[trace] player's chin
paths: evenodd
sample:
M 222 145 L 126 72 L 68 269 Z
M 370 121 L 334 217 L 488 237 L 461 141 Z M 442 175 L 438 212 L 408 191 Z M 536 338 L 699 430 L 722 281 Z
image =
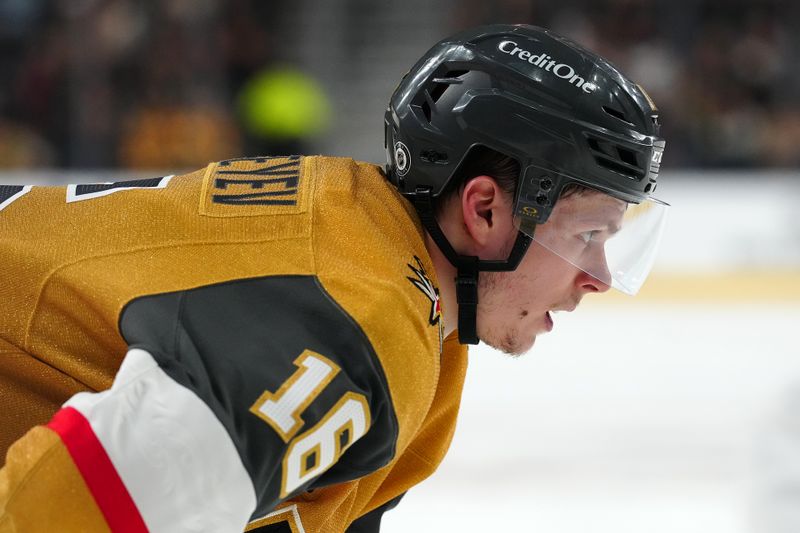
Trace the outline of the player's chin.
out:
M 500 339 L 488 338 L 480 338 L 484 343 L 512 357 L 520 357 L 532 349 L 536 340 L 536 335 L 535 333 L 526 338 L 517 332 L 510 332 Z
M 522 356 L 533 348 L 536 342 L 537 334 L 532 334 L 528 340 L 518 347 L 512 355 L 517 356 Z

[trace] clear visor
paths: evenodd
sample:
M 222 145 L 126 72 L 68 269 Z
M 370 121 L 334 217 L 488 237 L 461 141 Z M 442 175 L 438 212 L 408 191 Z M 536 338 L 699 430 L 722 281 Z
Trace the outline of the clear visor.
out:
M 533 232 L 527 224 L 517 224 L 521 231 L 532 235 L 534 241 L 605 285 L 611 286 L 627 294 L 634 295 L 639 291 L 653 266 L 665 223 L 669 205 L 656 199 L 646 200 L 639 204 L 630 204 L 595 190 L 582 190 L 560 198 L 546 223 L 536 226 Z

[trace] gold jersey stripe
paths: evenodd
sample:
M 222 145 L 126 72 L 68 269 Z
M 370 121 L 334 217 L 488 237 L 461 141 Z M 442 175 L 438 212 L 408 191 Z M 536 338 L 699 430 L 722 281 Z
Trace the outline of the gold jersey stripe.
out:
M 769 271 L 747 271 L 693 274 L 678 274 L 656 273 L 652 274 L 636 297 L 637 300 L 711 302 L 800 302 L 800 270 L 771 270 Z M 630 301 L 630 297 L 613 290 L 601 296 L 589 299 L 593 303 L 625 303 Z

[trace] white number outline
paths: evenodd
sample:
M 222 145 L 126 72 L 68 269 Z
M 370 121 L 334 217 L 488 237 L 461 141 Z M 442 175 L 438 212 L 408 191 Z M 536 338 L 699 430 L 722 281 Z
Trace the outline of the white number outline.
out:
M 281 437 L 287 444 L 305 424 L 300 415 L 308 406 L 334 378 L 340 370 L 339 366 L 329 359 L 311 350 L 306 350 L 292 363 L 299 368 L 275 392 L 265 391 L 250 408 L 250 412 L 254 414 L 269 424 Z M 287 420 L 291 420 L 291 425 L 287 427 Z
M 316 425 L 293 440 L 288 448 L 283 461 L 281 492 L 280 497 L 284 498 L 308 481 L 322 474 L 335 463 L 348 448 L 360 438 L 365 435 L 371 424 L 369 406 L 364 395 L 353 392 L 347 392 L 340 399 Z M 316 453 L 316 463 L 311 467 L 307 467 L 307 460 L 312 453 Z M 341 444 L 341 438 L 345 431 L 349 432 L 347 443 Z M 337 419 L 343 419 L 340 424 Z
M 305 483 L 320 475 L 333 465 L 350 446 L 367 433 L 371 424 L 371 416 L 368 401 L 363 394 L 349 391 L 342 395 L 335 405 L 327 411 L 320 421 L 299 436 L 295 436 L 305 423 L 300 416 L 340 371 L 340 367 L 326 357 L 307 349 L 292 362 L 298 369 L 274 392 L 264 391 L 250 408 L 250 412 L 267 423 L 288 445 L 282 461 L 282 473 L 280 497 L 285 498 Z

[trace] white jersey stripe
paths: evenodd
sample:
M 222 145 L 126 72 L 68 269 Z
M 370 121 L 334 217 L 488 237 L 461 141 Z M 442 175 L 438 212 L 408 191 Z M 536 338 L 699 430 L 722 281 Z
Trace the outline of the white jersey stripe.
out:
M 256 505 L 256 496 L 251 480 L 227 432 L 208 406 L 193 392 L 172 380 L 158 365 L 149 353 L 140 349 L 132 349 L 127 354 L 111 389 L 100 393 L 79 393 L 64 405 L 77 409 L 85 416 L 106 451 L 134 501 L 151 533 L 169 533 L 206 531 L 242 533 Z

